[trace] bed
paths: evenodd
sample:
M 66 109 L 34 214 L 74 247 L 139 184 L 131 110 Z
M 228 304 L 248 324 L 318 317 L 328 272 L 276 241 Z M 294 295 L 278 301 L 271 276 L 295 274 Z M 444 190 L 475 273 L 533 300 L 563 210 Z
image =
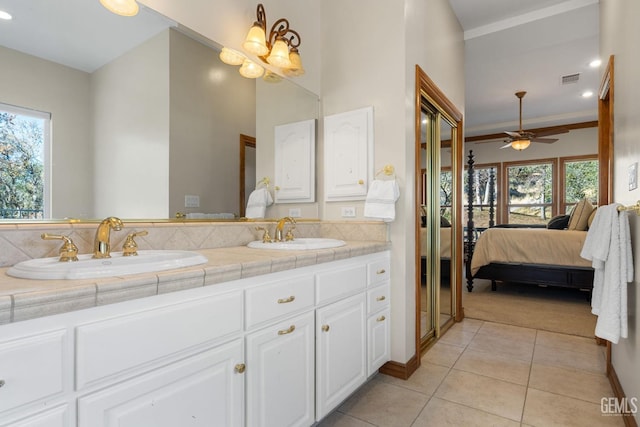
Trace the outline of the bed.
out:
M 491 280 L 491 288 L 495 291 L 497 282 L 510 282 L 581 289 L 592 290 L 594 272 L 590 262 L 579 256 L 588 231 L 540 228 L 496 227 L 493 223 L 493 200 L 489 200 L 490 218 L 490 227 L 475 238 L 473 219 L 473 154 L 470 150 L 468 166 L 469 192 L 467 200 L 469 201 L 467 231 L 465 244 L 467 288 L 470 293 L 473 289 L 473 282 L 475 278 Z
M 451 227 L 440 227 L 440 252 L 441 278 L 447 280 L 450 278 L 451 259 Z M 427 230 L 424 226 L 421 230 L 420 242 L 421 246 L 421 263 L 422 275 L 426 275 L 426 262 L 428 254 L 428 242 L 426 234 Z

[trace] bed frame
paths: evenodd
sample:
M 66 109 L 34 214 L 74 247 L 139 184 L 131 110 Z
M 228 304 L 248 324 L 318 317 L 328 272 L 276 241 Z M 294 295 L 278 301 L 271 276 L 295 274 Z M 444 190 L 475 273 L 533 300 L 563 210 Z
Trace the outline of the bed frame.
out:
M 474 161 L 473 151 L 469 150 L 467 166 L 468 184 L 467 188 L 468 216 L 464 246 L 465 256 L 467 288 L 470 293 L 473 289 L 473 282 L 475 278 L 491 280 L 491 289 L 495 291 L 497 282 L 510 282 L 559 287 L 591 290 L 593 286 L 594 270 L 588 267 L 573 267 L 537 264 L 507 263 L 494 263 L 481 267 L 474 276 L 471 272 L 471 261 L 475 246 L 476 232 L 473 220 L 474 180 Z M 491 170 L 489 180 L 489 228 L 494 227 L 495 201 L 493 197 L 495 186 L 495 174 Z

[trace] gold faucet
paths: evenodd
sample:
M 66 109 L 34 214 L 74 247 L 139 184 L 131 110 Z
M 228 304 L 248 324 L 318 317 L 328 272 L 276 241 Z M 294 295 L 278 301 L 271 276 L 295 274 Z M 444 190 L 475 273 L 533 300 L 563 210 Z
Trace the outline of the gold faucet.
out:
M 285 223 L 288 222 L 292 224 L 296 224 L 296 221 L 291 217 L 287 216 L 280 219 L 277 224 L 275 232 L 275 241 L 282 242 L 283 240 L 283 236 L 282 234 Z M 293 236 L 292 233 L 287 233 L 287 235 L 286 239 L 289 240 L 293 240 Z
M 78 253 L 78 249 L 69 236 L 48 234 L 49 233 L 42 233 L 40 237 L 44 240 L 63 240 L 64 242 L 63 246 L 60 248 L 59 253 L 60 256 L 59 261 L 64 262 L 78 261 L 77 255 Z
M 128 234 L 123 245 L 123 256 L 138 256 L 138 247 L 137 242 L 133 239 L 138 236 L 144 236 L 148 235 L 147 229 L 142 231 L 136 232 Z
M 108 217 L 101 222 L 96 232 L 94 243 L 94 249 L 93 258 L 101 259 L 102 258 L 110 258 L 110 230 L 113 229 L 117 231 L 121 230 L 123 226 L 123 222 L 119 218 L 113 217 Z

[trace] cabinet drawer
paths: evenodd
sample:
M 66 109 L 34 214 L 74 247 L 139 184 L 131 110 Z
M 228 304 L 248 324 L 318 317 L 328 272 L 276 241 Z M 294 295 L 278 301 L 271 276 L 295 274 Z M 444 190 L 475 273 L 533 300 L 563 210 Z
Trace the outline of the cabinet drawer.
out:
M 341 296 L 349 295 L 366 288 L 366 264 L 339 269 L 329 272 L 318 273 L 316 276 L 316 288 L 317 302 L 322 303 L 333 300 Z
M 263 322 L 307 308 L 312 308 L 314 305 L 314 277 L 310 275 L 293 278 L 274 283 L 268 283 L 247 289 L 245 296 L 245 312 L 247 329 Z
M 0 390 L 0 414 L 4 411 L 41 400 L 64 392 L 64 343 L 67 335 L 65 330 L 57 330 L 49 333 L 8 341 L 0 342 L 0 381 L 4 382 Z
M 189 348 L 216 340 L 242 331 L 242 291 L 237 291 L 215 295 L 195 301 L 190 301 L 80 326 L 76 329 L 77 345 L 77 389 L 81 388 L 102 379 L 136 369 L 141 370 L 150 368 L 167 358 Z M 139 373 L 134 371 L 129 374 Z
M 387 258 L 374 261 L 367 264 L 367 268 L 368 286 L 375 286 L 389 280 L 390 276 L 390 260 Z
M 390 294 L 390 286 L 388 283 L 385 285 L 381 285 L 369 290 L 367 293 L 367 313 L 370 314 L 378 311 L 389 306 Z

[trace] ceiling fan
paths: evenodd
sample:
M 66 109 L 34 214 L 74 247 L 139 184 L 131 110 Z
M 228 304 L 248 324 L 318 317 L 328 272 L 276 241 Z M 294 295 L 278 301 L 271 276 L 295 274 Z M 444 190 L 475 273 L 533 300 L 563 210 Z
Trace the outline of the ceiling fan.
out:
M 520 91 L 515 93 L 515 96 L 519 98 L 519 105 L 520 109 L 519 120 L 519 131 L 515 132 L 509 131 L 504 131 L 510 137 L 504 141 L 508 143 L 500 148 L 504 148 L 511 147 L 519 151 L 526 149 L 530 144 L 532 142 L 553 143 L 559 140 L 556 138 L 540 138 L 543 136 L 568 132 L 568 130 L 556 129 L 549 131 L 535 133 L 523 130 L 522 123 L 522 99 L 526 93 L 525 91 Z

